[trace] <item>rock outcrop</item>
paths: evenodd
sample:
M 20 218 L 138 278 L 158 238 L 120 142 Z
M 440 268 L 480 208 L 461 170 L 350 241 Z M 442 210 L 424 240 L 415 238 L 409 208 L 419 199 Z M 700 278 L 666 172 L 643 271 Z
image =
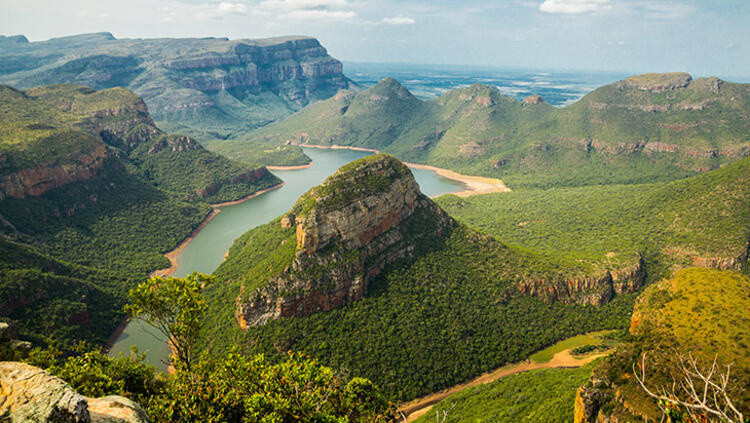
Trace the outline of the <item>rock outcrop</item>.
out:
M 628 78 L 624 80 L 624 85 L 644 91 L 650 91 L 659 93 L 687 87 L 692 80 L 691 75 L 683 72 L 676 72 L 672 73 L 661 73 L 657 74 L 653 73 L 634 76 Z
M 538 279 L 524 280 L 518 283 L 518 288 L 521 293 L 528 295 L 541 297 L 547 301 L 560 301 L 570 303 L 601 305 L 605 304 L 611 300 L 618 294 L 634 292 L 642 287 L 646 277 L 642 258 L 639 254 L 635 263 L 615 270 L 607 270 L 598 275 L 575 278 L 555 280 L 542 280 Z
M 540 104 L 544 103 L 544 99 L 539 95 L 535 94 L 532 94 L 532 95 L 525 97 L 522 101 L 523 104 Z
M 39 368 L 18 362 L 0 362 L 0 421 L 21 422 L 60 423 L 146 423 L 151 421 L 143 409 L 136 403 L 120 396 L 111 396 L 95 399 L 89 399 L 79 394 L 62 380 Z
M 271 320 L 291 316 L 300 316 L 331 309 L 360 299 L 366 294 L 369 281 L 387 266 L 399 260 L 412 257 L 416 244 L 425 238 L 446 233 L 455 223 L 447 214 L 419 191 L 419 187 L 407 167 L 391 156 L 380 154 L 356 161 L 342 168 L 335 174 L 300 198 L 295 206 L 281 221 L 281 226 L 296 234 L 296 249 L 290 262 L 280 274 L 274 275 L 257 289 L 241 293 L 236 303 L 236 317 L 241 327 L 262 325 Z
M 82 151 L 74 155 L 68 163 L 58 165 L 57 160 L 34 167 L 26 168 L 4 175 L 0 175 L 0 200 L 6 197 L 23 198 L 30 196 L 39 196 L 53 189 L 73 182 L 91 179 L 99 174 L 110 156 L 109 152 L 103 144 L 94 144 L 90 151 Z M 78 136 L 85 136 L 83 133 Z
M 118 40 L 110 34 L 89 34 L 38 42 L 12 42 L 8 39 L 0 39 L 0 54 L 19 62 L 0 67 L 0 82 L 23 88 L 46 84 L 81 84 L 95 89 L 126 87 L 143 97 L 156 120 L 176 122 L 196 129 L 196 134 L 205 132 L 205 122 L 220 123 L 219 127 L 247 128 L 283 117 L 314 101 L 331 97 L 341 89 L 355 89 L 356 85 L 342 74 L 342 62 L 330 56 L 318 40 L 308 37 L 284 37 L 254 40 L 249 39 L 229 40 L 225 38 L 142 39 Z M 228 114 L 226 103 L 247 103 L 242 116 L 236 107 Z

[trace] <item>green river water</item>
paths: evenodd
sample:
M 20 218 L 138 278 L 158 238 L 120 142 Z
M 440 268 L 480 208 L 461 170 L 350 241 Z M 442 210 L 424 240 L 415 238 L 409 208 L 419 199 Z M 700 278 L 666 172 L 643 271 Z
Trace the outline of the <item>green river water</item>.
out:
M 304 151 L 313 161 L 313 166 L 302 170 L 272 171 L 285 182 L 284 186 L 236 205 L 222 207 L 220 212 L 205 226 L 183 251 L 178 258 L 179 265 L 174 276 L 182 277 L 196 271 L 210 274 L 216 269 L 234 240 L 251 228 L 268 222 L 289 210 L 298 197 L 314 186 L 319 184 L 337 169 L 347 163 L 370 154 L 366 152 L 343 150 L 332 150 L 308 148 Z M 140 320 L 131 321 L 111 348 L 110 354 L 129 353 L 131 345 L 135 345 L 140 352 L 146 352 L 148 361 L 162 370 L 166 369 L 170 349 L 162 337 L 157 337 L 153 329 Z M 463 190 L 464 184 L 443 177 L 430 170 L 411 169 L 423 193 L 431 197 Z

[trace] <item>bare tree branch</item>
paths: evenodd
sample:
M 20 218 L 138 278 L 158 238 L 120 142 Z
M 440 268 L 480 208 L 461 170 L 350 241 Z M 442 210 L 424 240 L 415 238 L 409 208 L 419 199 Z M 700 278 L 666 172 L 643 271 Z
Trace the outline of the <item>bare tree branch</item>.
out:
M 684 410 L 694 422 L 702 421 L 708 417 L 713 417 L 722 422 L 733 423 L 744 423 L 744 416 L 735 406 L 728 393 L 731 365 L 726 366 L 726 373 L 719 372 L 718 357 L 714 357 L 711 367 L 706 371 L 701 369 L 697 360 L 689 353 L 687 358 L 678 353 L 680 381 L 673 379 L 672 387 L 668 390 L 664 387 L 657 388 L 656 392 L 646 385 L 646 352 L 641 355 L 641 362 L 632 364 L 634 377 L 646 394 L 658 400 L 659 407 L 665 415 L 669 413 L 669 405 Z M 639 369 L 635 368 L 638 363 Z

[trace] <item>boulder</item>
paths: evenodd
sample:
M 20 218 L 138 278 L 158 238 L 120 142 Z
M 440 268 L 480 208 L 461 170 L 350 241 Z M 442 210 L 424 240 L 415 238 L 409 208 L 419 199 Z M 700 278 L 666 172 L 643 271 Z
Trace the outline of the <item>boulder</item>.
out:
M 0 362 L 0 421 L 23 422 L 85 423 L 90 421 L 89 413 L 86 399 L 71 388 L 67 383 L 39 368 L 18 362 Z
M 150 420 L 147 414 L 138 403 L 121 396 L 114 395 L 92 399 L 88 399 L 88 408 L 90 415 L 90 423 L 148 423 Z
M 110 396 L 99 398 L 87 398 L 79 394 L 64 381 L 39 368 L 20 362 L 0 362 L 0 422 L 21 422 L 68 423 L 150 423 L 149 417 L 139 404 L 120 396 Z

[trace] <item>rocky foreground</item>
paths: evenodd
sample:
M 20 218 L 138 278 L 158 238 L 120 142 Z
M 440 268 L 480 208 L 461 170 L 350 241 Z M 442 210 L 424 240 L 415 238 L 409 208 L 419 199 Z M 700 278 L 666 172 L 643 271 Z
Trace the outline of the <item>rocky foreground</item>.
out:
M 39 368 L 21 362 L 0 362 L 0 421 L 22 422 L 79 423 L 148 423 L 150 419 L 140 405 L 124 397 L 118 396 L 109 396 L 98 398 L 88 398 L 79 394 L 62 380 Z

